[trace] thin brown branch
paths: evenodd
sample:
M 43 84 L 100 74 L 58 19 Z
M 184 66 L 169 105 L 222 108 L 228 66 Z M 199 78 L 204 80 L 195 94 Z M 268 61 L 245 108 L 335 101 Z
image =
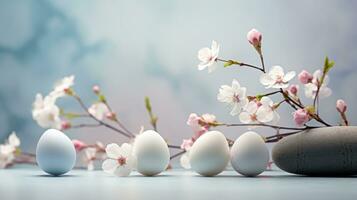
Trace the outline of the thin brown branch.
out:
M 262 52 L 260 50 L 259 54 L 262 67 L 262 71 L 265 73 L 266 73 L 265 68 L 264 60 Z
M 219 124 L 214 124 L 217 126 L 225 126 L 229 127 L 236 126 L 240 127 L 239 126 L 243 127 L 250 126 L 254 126 L 269 127 L 275 129 L 292 130 L 304 130 L 314 128 L 318 128 L 316 127 L 302 127 L 304 128 L 292 127 L 281 126 L 266 124 L 262 123 L 246 124 L 228 124 L 223 123 Z
M 113 121 L 117 123 L 117 125 L 123 129 L 127 134 L 129 134 L 134 137 L 135 135 L 124 126 L 116 116 L 113 120 Z M 106 99 L 103 103 L 106 105 L 109 110 L 109 111 L 113 113 L 113 111 L 111 107 L 107 102 Z
M 91 114 L 88 110 L 88 109 L 79 96 L 75 94 L 71 95 L 75 98 L 82 108 L 83 109 L 87 112 L 89 116 L 100 124 L 110 129 L 123 135 L 124 136 L 129 137 L 127 138 L 131 138 L 134 137 L 125 132 L 109 124 L 105 123 L 105 122 L 98 119 Z
M 177 145 L 172 145 L 168 144 L 168 147 L 171 148 L 177 149 L 181 149 L 181 147 Z
M 254 65 L 249 64 L 241 62 L 233 61 L 234 62 L 233 65 L 244 66 L 252 68 L 260 71 L 264 73 L 266 72 L 261 68 Z M 225 63 L 230 61 L 222 59 L 217 58 L 216 60 L 218 61 L 225 62 Z
M 99 127 L 103 125 L 99 123 L 97 124 L 85 124 L 71 125 L 70 129 L 71 128 L 75 129 L 80 128 L 90 127 L 88 128 L 93 127 Z

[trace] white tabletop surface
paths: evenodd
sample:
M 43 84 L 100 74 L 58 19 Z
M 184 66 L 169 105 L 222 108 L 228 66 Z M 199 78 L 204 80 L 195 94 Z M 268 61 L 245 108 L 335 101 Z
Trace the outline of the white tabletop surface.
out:
M 94 199 L 103 200 L 150 199 L 183 199 L 188 200 L 195 199 L 230 199 L 241 200 L 260 199 L 258 200 L 283 199 L 295 200 L 302 199 L 322 199 L 326 200 L 331 199 L 337 200 L 350 199 L 357 199 L 357 179 L 354 177 L 331 177 L 333 178 L 296 176 L 280 171 L 267 171 L 255 179 L 241 176 L 234 171 L 226 171 L 215 177 L 202 177 L 191 171 L 177 170 L 171 170 L 154 177 L 144 177 L 135 172 L 129 177 L 116 177 L 108 175 L 101 171 L 74 170 L 66 175 L 59 177 L 53 177 L 46 175 L 37 168 L 31 167 L 20 167 L 20 168 L 0 170 L 0 200 L 54 200 L 59 199 L 67 200 L 72 199 L 81 200 Z

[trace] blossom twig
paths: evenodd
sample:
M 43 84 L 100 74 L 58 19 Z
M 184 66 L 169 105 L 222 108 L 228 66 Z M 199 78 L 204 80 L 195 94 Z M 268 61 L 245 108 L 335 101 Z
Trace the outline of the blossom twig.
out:
M 265 74 L 266 72 L 265 71 L 265 67 L 263 55 L 261 51 L 259 53 L 260 61 L 261 59 L 262 70 Z
M 181 147 L 177 145 L 172 145 L 168 144 L 168 147 L 171 148 L 177 149 L 181 149 Z
M 85 124 L 71 125 L 70 129 L 71 128 L 77 128 L 92 127 L 98 127 L 103 125 L 99 123 L 97 124 Z
M 319 127 L 317 127 L 307 126 L 302 128 L 296 127 L 289 127 L 273 125 L 261 123 L 247 124 L 228 124 L 222 123 L 218 123 L 214 125 L 217 126 L 225 126 L 229 127 L 236 126 L 258 126 L 269 127 L 275 129 L 293 130 L 300 130 L 300 131 L 308 129 L 317 128 Z
M 150 99 L 149 97 L 145 97 L 145 106 L 150 118 L 150 123 L 155 131 L 157 131 L 157 125 L 158 117 L 153 114 L 152 108 L 151 104 Z
M 262 68 L 249 64 L 245 63 L 232 60 L 226 60 L 217 58 L 217 61 L 222 61 L 220 62 L 228 63 L 228 65 L 236 65 L 249 67 L 263 72 L 264 74 L 265 72 Z
M 89 112 L 88 113 L 88 109 L 79 96 L 75 94 L 71 95 L 75 98 L 80 105 L 88 114 L 88 115 L 100 124 L 121 134 L 128 138 L 132 138 L 133 136 L 117 128 L 112 126 L 112 125 L 105 123 L 105 122 L 98 119 Z
M 125 132 L 133 136 L 135 135 L 125 127 L 116 116 L 113 116 L 111 119 L 118 124 L 118 126 L 122 128 Z M 114 113 L 111 107 L 105 99 L 104 98 L 103 102 L 107 107 L 110 112 L 110 113 Z

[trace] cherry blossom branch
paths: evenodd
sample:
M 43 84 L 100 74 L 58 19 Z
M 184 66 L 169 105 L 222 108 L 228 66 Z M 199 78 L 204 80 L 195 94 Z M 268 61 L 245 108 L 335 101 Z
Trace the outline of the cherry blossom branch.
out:
M 347 125 L 348 127 L 349 123 L 347 119 L 347 117 L 345 113 L 346 112 L 340 112 L 340 115 L 343 122 L 346 127 Z
M 232 124 L 218 123 L 213 126 L 223 126 L 230 127 L 237 126 L 239 127 L 254 126 L 269 127 L 275 129 L 292 130 L 300 130 L 300 131 L 309 129 L 318 128 L 320 127 L 318 127 L 306 126 L 301 128 L 295 127 L 289 127 L 273 125 L 261 123 L 247 124 Z
M 111 118 L 111 119 L 118 124 L 118 126 L 122 128 L 125 132 L 133 136 L 135 135 L 125 127 L 115 115 Z M 114 113 L 111 107 L 105 99 L 103 99 L 103 102 L 107 107 L 109 111 L 109 112 L 114 114 Z
M 171 160 L 185 153 L 186 151 L 187 150 L 183 150 L 179 152 L 171 156 L 170 155 L 170 160 Z
M 177 145 L 174 145 L 168 144 L 168 147 L 171 148 L 177 149 L 181 149 L 181 147 Z
M 245 63 L 232 60 L 226 60 L 218 58 L 215 60 L 220 61 L 226 63 L 226 66 L 234 65 L 243 66 L 249 67 L 255 69 L 256 69 L 263 72 L 264 74 L 265 72 L 265 70 L 259 67 L 249 64 Z
M 262 70 L 265 74 L 266 73 L 265 68 L 264 60 L 262 52 L 260 50 L 259 55 L 261 61 L 262 69 Z
M 272 136 L 265 137 L 265 142 L 268 143 L 278 142 L 278 141 L 287 136 L 293 135 L 302 132 L 300 131 L 293 131 L 295 132 L 290 132 L 281 134 L 277 134 Z
M 149 97 L 145 97 L 145 105 L 147 112 L 149 115 L 150 119 L 150 123 L 155 131 L 157 131 L 157 125 L 158 117 L 153 114 L 152 108 L 151 104 L 150 99 Z
M 293 107 L 296 111 L 297 109 L 297 107 L 303 109 L 306 107 L 300 102 L 297 102 L 294 100 L 286 93 L 281 89 L 280 88 L 280 92 L 281 92 L 283 96 L 291 107 Z M 320 118 L 320 116 L 316 114 L 309 113 L 309 115 L 317 121 L 321 123 L 326 126 L 332 126 Z
M 37 155 L 32 153 L 26 152 L 21 152 L 21 155 L 23 155 L 31 157 L 35 157 Z
M 77 128 L 81 128 L 90 127 L 88 128 L 99 127 L 103 125 L 99 123 L 97 124 L 85 124 L 71 125 L 70 129 L 71 128 L 76 129 Z
M 269 96 L 280 93 L 280 90 L 276 90 L 278 91 L 275 91 L 268 93 L 260 95 L 258 96 L 264 97 L 265 96 Z
M 88 113 L 88 109 L 82 100 L 77 94 L 76 94 L 71 95 L 75 98 L 82 108 L 83 109 L 87 112 L 89 116 L 100 124 L 114 131 L 119 133 L 128 138 L 132 138 L 135 136 L 130 134 L 129 134 L 111 125 L 106 123 L 103 121 L 98 119 L 89 112 Z

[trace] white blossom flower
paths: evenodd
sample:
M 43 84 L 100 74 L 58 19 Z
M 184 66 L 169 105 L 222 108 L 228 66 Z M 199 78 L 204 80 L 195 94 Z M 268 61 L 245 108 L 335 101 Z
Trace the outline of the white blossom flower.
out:
M 264 97 L 259 101 L 252 101 L 247 104 L 248 105 L 244 107 L 244 111 L 239 115 L 239 118 L 241 122 L 246 124 L 255 123 L 260 123 L 277 122 L 280 118 L 277 112 L 275 111 L 274 104 L 270 98 L 268 97 Z
M 125 143 L 120 146 L 116 144 L 113 143 L 106 146 L 106 152 L 108 159 L 104 161 L 102 165 L 102 169 L 107 173 L 113 174 L 119 176 L 128 176 L 131 172 L 135 166 L 136 162 L 136 158 L 133 154 L 132 145 Z
M 14 157 L 14 152 L 13 154 L 14 149 L 13 146 L 9 145 L 10 144 L 6 144 L 4 145 L 0 145 L 0 169 L 6 168 L 8 166 L 13 163 Z
M 36 97 L 34 104 L 33 102 L 33 107 L 32 114 L 33 118 L 41 127 L 46 128 L 50 128 L 61 129 L 61 120 L 59 116 L 60 114 L 60 109 L 55 104 L 55 100 L 56 99 L 51 96 L 46 96 L 44 99 L 41 94 L 37 94 Z
M 245 87 L 241 87 L 238 81 L 234 79 L 232 82 L 232 86 L 224 85 L 222 85 L 217 96 L 218 101 L 225 103 L 226 103 L 232 107 L 232 111 L 229 113 L 233 116 L 239 114 L 244 106 L 247 105 L 248 101 L 246 94 L 246 89 Z
M 219 49 L 219 45 L 216 41 L 212 41 L 211 49 L 207 47 L 205 48 L 200 49 L 198 53 L 198 59 L 201 61 L 198 67 L 199 70 L 203 70 L 208 67 L 208 71 L 209 73 L 213 71 L 216 68 L 215 63 L 218 57 Z
M 216 122 L 216 117 L 215 115 L 206 113 L 207 114 L 203 114 L 201 115 L 203 122 L 205 122 L 207 124 L 213 123 Z
M 8 144 L 16 148 L 17 147 L 19 147 L 21 143 L 19 138 L 17 136 L 15 132 L 13 131 L 8 138 Z
M 15 132 L 12 132 L 9 137 L 6 143 L 0 145 L 0 169 L 5 168 L 10 165 L 11 165 L 15 157 L 16 148 L 20 145 L 20 141 Z
M 62 97 L 66 95 L 66 93 L 65 91 L 70 88 L 74 85 L 74 81 L 75 77 L 74 75 L 70 75 L 72 76 L 65 77 L 61 80 L 56 83 L 54 89 L 50 94 L 51 97 L 57 98 Z
M 265 96 L 259 101 L 258 108 L 257 113 L 256 113 L 258 121 L 264 123 L 270 123 L 268 122 L 276 123 L 279 121 L 280 117 L 278 113 L 277 113 L 273 102 L 269 97 Z
M 315 98 L 317 92 L 318 86 L 317 86 L 322 76 L 322 71 L 320 70 L 316 70 L 313 75 L 313 79 L 311 83 L 309 83 L 305 84 L 305 93 L 306 97 L 313 99 Z M 327 87 L 329 80 L 329 78 L 327 74 L 324 79 L 323 83 L 320 88 L 319 93 L 319 98 L 324 98 L 329 96 L 332 94 L 332 90 L 331 89 Z
M 88 108 L 88 112 L 92 115 L 97 119 L 99 120 L 103 120 L 106 115 L 106 114 L 110 112 L 108 108 L 105 104 L 101 102 L 98 102 L 93 104 Z
M 189 159 L 189 150 L 187 150 L 180 158 L 180 165 L 185 169 L 190 169 L 191 167 Z
M 271 70 L 267 73 L 264 73 L 260 78 L 260 82 L 268 88 L 286 88 L 289 86 L 288 82 L 292 79 L 293 79 L 296 74 L 295 71 L 291 71 L 285 74 L 283 68 L 279 66 L 273 66 Z
M 256 102 L 252 101 L 251 101 L 244 107 L 244 111 L 240 113 L 239 118 L 241 122 L 246 124 L 258 122 L 257 116 L 256 113 L 258 109 L 258 106 Z
M 97 149 L 92 147 L 91 148 L 87 148 L 85 151 L 85 162 L 87 165 L 87 170 L 89 171 L 93 171 L 94 169 L 94 162 L 96 159 Z

